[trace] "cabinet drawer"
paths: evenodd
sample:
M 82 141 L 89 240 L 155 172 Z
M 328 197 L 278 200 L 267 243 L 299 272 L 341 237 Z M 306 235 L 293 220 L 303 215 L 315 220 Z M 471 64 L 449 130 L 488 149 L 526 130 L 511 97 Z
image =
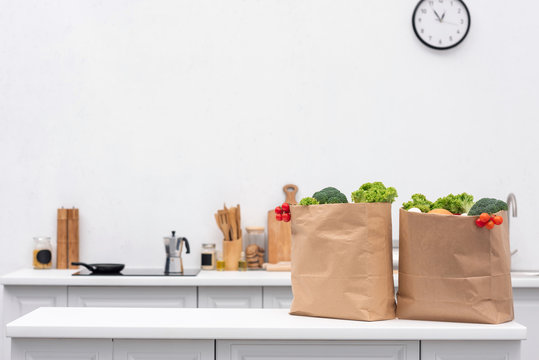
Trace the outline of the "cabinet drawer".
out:
M 282 360 L 328 359 L 367 360 L 375 359 L 396 360 L 419 360 L 419 341 L 296 341 L 228 340 L 217 340 L 217 360 L 243 360 L 247 359 Z
M 255 287 L 228 286 L 224 287 L 198 287 L 198 308 L 262 308 L 262 287 Z
M 68 287 L 68 306 L 73 307 L 145 307 L 168 308 L 195 308 L 197 305 L 196 287 L 88 287 Z
M 162 360 L 214 360 L 214 340 L 114 340 L 113 345 L 113 360 L 153 360 L 157 359 Z
M 270 286 L 272 287 L 263 287 L 263 308 L 290 308 L 292 301 L 293 297 L 292 290 L 290 286 L 276 287 Z
M 18 338 L 12 340 L 12 355 L 9 359 L 16 360 L 57 360 L 61 359 L 78 360 L 112 360 L 112 340 L 96 339 L 24 339 Z

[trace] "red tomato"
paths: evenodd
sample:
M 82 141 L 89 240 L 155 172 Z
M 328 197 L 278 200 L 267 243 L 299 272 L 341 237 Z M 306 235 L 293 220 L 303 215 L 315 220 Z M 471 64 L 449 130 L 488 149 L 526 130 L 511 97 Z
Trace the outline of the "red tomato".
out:
M 486 224 L 485 227 L 490 230 L 491 229 L 495 226 L 495 223 L 493 221 L 489 220 Z
M 283 215 L 279 213 L 280 214 L 276 214 L 276 220 L 278 221 L 282 221 L 283 219 Z
M 282 206 L 281 205 L 283 211 L 286 212 L 290 212 L 290 205 L 287 203 L 283 203 Z
M 282 216 L 282 221 L 287 222 L 289 222 L 291 218 L 291 217 L 290 213 L 283 213 Z
M 483 222 L 482 222 L 480 218 L 477 218 L 475 221 L 476 225 L 481 228 L 485 226 L 487 224 Z
M 278 214 L 282 214 L 283 211 L 281 207 L 279 206 L 278 205 L 275 209 L 275 213 Z
M 503 222 L 503 217 L 501 216 L 494 216 L 493 221 L 496 225 L 501 225 Z
M 484 213 L 480 214 L 479 218 L 483 223 L 487 223 L 491 218 L 489 214 L 487 213 Z

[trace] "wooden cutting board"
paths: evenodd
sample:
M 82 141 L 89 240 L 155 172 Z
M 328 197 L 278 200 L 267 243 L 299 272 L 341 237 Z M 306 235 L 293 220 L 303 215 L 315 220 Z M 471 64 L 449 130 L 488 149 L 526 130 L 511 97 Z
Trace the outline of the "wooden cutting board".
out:
M 291 222 L 276 221 L 275 216 L 275 209 L 273 209 L 268 212 L 268 262 L 271 264 L 275 264 L 282 261 L 291 261 Z M 297 186 L 292 184 L 288 184 L 283 187 L 283 190 L 286 196 L 283 202 L 287 202 L 290 204 L 297 204 L 296 198 L 296 194 L 298 190 Z

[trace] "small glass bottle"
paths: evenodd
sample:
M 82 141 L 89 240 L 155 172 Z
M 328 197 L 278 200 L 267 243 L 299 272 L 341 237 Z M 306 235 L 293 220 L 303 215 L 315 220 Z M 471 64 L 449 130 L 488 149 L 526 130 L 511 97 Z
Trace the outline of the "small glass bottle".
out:
M 212 243 L 204 243 L 206 244 L 202 244 L 201 259 L 201 268 L 204 270 L 215 270 L 216 266 L 216 254 L 215 247 L 216 249 L 216 244 Z
M 247 264 L 245 254 L 242 250 L 240 259 L 238 262 L 238 271 L 246 271 L 247 269 Z
M 224 261 L 222 252 L 218 252 L 217 257 L 216 270 L 219 271 L 224 271 L 225 269 L 225 261 Z
M 52 268 L 52 246 L 50 237 L 34 237 L 33 264 L 34 269 L 48 269 Z

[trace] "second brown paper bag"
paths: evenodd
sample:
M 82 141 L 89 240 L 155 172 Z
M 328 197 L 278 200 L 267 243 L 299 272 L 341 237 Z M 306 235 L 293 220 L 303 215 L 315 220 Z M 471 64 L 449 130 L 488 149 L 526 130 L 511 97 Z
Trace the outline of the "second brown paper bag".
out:
M 292 227 L 292 288 L 294 296 L 290 311 L 294 315 L 299 315 L 370 321 L 391 319 L 395 317 L 395 303 L 392 264 L 392 240 L 391 203 L 366 203 L 354 204 L 348 203 L 291 207 Z
M 513 304 L 510 267 L 509 233 L 507 221 L 490 229 L 477 227 L 474 220 L 478 217 L 414 213 L 401 209 L 400 214 L 399 259 L 399 281 L 397 314 L 398 318 L 407 319 L 485 323 L 497 324 L 513 320 Z M 507 212 L 497 213 L 507 220 Z

